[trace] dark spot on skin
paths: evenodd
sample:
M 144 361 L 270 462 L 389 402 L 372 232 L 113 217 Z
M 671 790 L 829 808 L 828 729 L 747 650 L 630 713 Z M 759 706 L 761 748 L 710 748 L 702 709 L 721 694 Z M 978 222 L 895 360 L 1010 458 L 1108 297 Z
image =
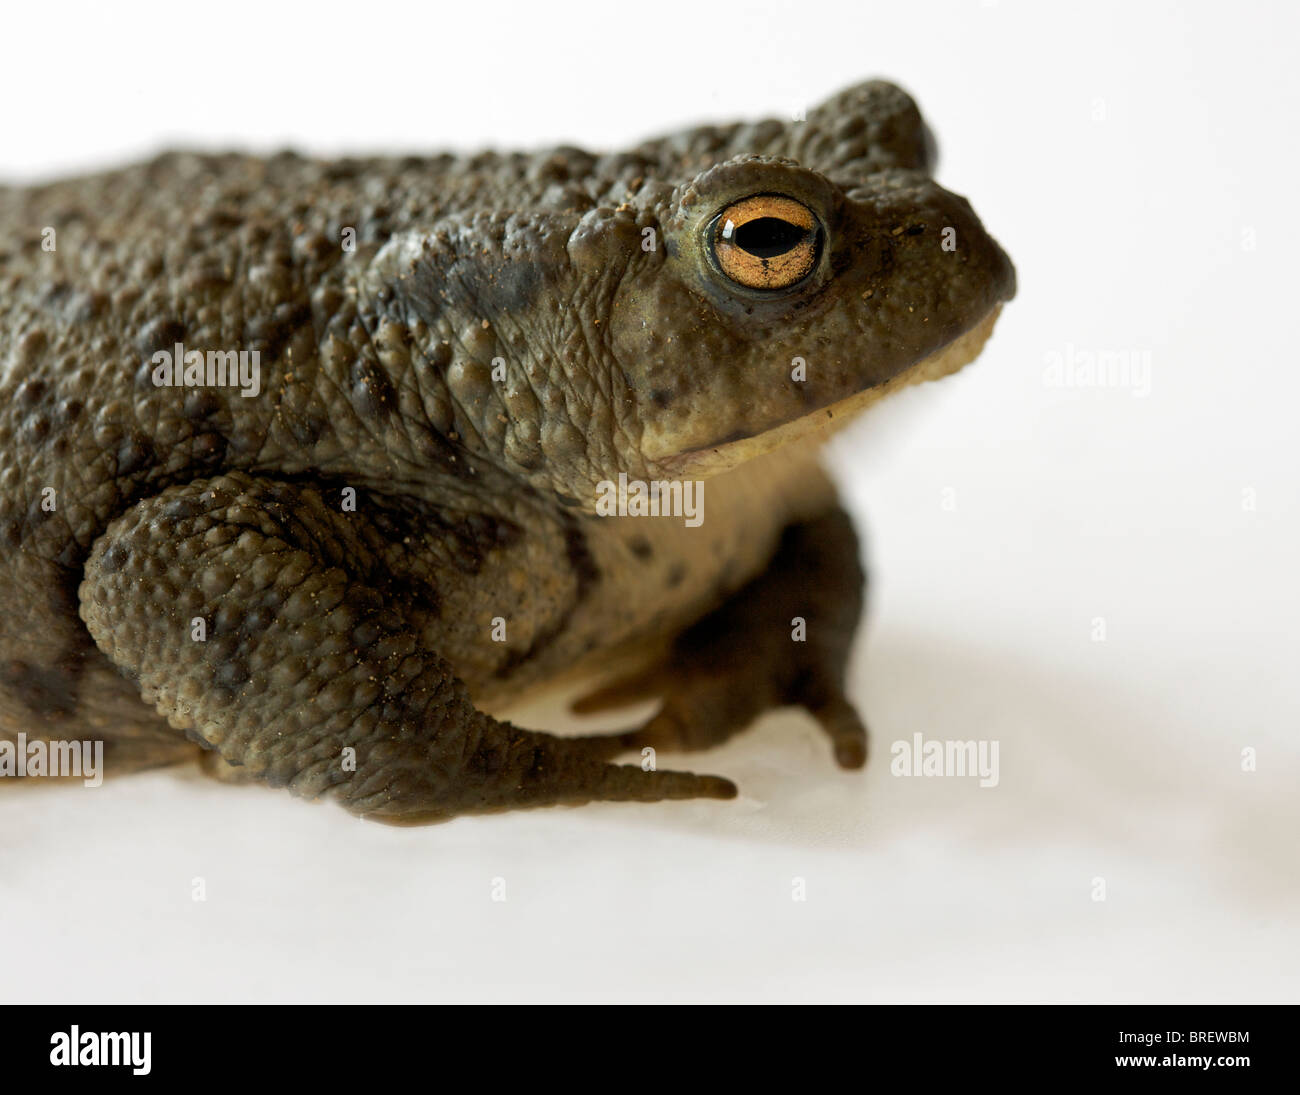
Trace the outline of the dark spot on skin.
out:
M 436 587 L 428 581 L 411 579 L 400 576 L 390 576 L 383 584 L 385 598 L 392 603 L 403 605 L 408 618 L 415 619 L 422 615 L 436 619 L 441 611 L 441 602 Z
M 464 574 L 478 574 L 490 553 L 513 545 L 523 534 L 522 527 L 509 520 L 489 514 L 457 514 L 435 504 L 411 497 L 391 497 L 370 489 L 357 495 L 357 526 L 379 542 L 380 565 L 371 570 L 361 565 L 344 542 L 322 535 L 312 513 L 317 504 L 336 512 L 342 490 L 356 484 L 312 474 L 282 476 L 280 481 L 260 485 L 257 499 L 263 514 L 276 524 L 275 534 L 291 546 L 314 554 L 326 565 L 344 567 L 383 592 L 385 602 L 437 617 L 441 607 L 437 589 L 430 583 L 410 577 L 401 556 L 420 554 L 431 539 L 441 542 L 450 554 L 449 563 Z M 311 505 L 304 502 L 303 491 L 319 495 L 320 501 Z
M 432 531 L 444 541 L 452 553 L 454 565 L 464 573 L 477 574 L 491 554 L 509 548 L 522 536 L 522 530 L 516 523 L 488 514 L 471 513 L 462 515 L 438 514 L 421 522 L 413 542 L 419 543 L 421 537 Z
M 183 411 L 186 417 L 192 420 L 201 421 L 210 417 L 215 414 L 221 409 L 222 403 L 218 395 L 210 390 L 197 388 L 186 391 L 183 407 Z
M 397 405 L 396 390 L 387 375 L 367 362 L 359 360 L 353 363 L 350 376 L 352 403 L 360 415 L 367 418 L 383 418 L 395 413 Z
M 197 498 L 191 495 L 182 495 L 168 502 L 162 509 L 162 515 L 169 519 L 178 521 L 191 519 L 203 513 L 205 508 L 202 502 Z
M 479 745 L 462 761 L 461 769 L 467 782 L 484 782 L 504 768 L 508 759 L 508 754 L 505 749 L 496 744 L 493 739 L 488 738 L 480 741 Z
M 512 453 L 514 463 L 522 469 L 530 471 L 538 470 L 545 466 L 545 457 L 540 449 L 527 449 L 520 451 L 516 451 Z
M 99 317 L 108 309 L 109 299 L 105 293 L 94 291 L 89 292 L 83 291 L 75 294 L 68 303 L 65 309 L 68 319 L 73 323 L 88 323 Z
M 332 182 L 345 182 L 355 177 L 359 173 L 360 167 L 354 160 L 341 160 L 327 163 L 323 165 L 322 172 L 323 177 Z
M 325 333 L 334 336 L 346 345 L 350 325 L 354 319 L 354 309 L 345 308 L 349 298 L 332 285 L 322 284 L 313 291 L 312 300 L 313 315 L 327 318 Z
M 88 218 L 83 210 L 74 206 L 65 206 L 55 210 L 51 215 L 51 223 L 61 228 L 76 224 L 85 222 Z
M 28 506 L 24 530 L 25 534 L 29 534 L 38 526 L 42 525 L 54 515 L 53 511 L 46 509 L 42 504 L 42 499 L 38 497 Z
M 565 546 L 567 559 L 574 576 L 576 585 L 574 606 L 585 600 L 591 589 L 601 578 L 600 570 L 590 550 L 585 533 L 575 521 L 569 521 L 565 531 Z
M 443 316 L 444 306 L 449 302 L 443 295 L 446 290 L 446 278 L 438 262 L 434 260 L 418 260 L 412 265 L 409 276 L 400 283 L 401 302 L 413 317 L 423 322 L 430 328 L 437 328 Z M 376 292 L 376 298 L 381 305 L 388 305 L 395 296 L 390 286 L 384 285 Z
M 533 307 L 544 285 L 544 280 L 537 265 L 531 262 L 511 261 L 498 268 L 489 279 L 485 291 L 491 310 L 508 314 L 527 311 Z
M 50 428 L 49 418 L 43 414 L 35 414 L 26 421 L 19 435 L 19 444 L 34 447 L 40 446 L 48 439 Z
M 655 389 L 650 394 L 651 402 L 657 407 L 662 409 L 668 406 L 672 400 L 672 393 L 664 389 Z
M 44 302 L 53 308 L 62 308 L 73 292 L 72 286 L 67 281 L 58 281 L 48 287 L 43 296 Z
M 222 660 L 213 674 L 213 684 L 217 690 L 228 693 L 233 693 L 248 683 L 251 678 L 251 673 L 246 659 L 239 654 L 226 659 Z
M 133 432 L 118 448 L 117 454 L 116 476 L 120 478 L 131 476 L 154 462 L 154 453 L 152 444 L 145 434 Z
M 474 479 L 474 473 L 471 465 L 462 452 L 457 449 L 449 440 L 432 428 L 419 423 L 413 423 L 409 428 L 420 462 L 427 468 L 444 472 L 460 480 L 466 481 Z
M 670 569 L 667 575 L 666 580 L 667 588 L 672 589 L 680 585 L 685 578 L 688 572 L 686 566 L 681 563 L 676 563 Z
M 363 586 L 350 585 L 344 594 L 342 606 L 352 618 L 361 621 L 377 616 L 385 607 L 385 599 L 380 591 Z
M 433 345 L 429 353 L 429 362 L 434 369 L 445 371 L 452 361 L 452 349 L 449 343 L 444 341 L 439 341 Z
M 84 560 L 84 551 L 75 539 L 65 539 L 53 557 L 53 561 L 62 568 L 69 569 L 79 567 Z M 74 606 L 72 612 L 74 616 L 77 610 Z
M 239 227 L 243 224 L 244 217 L 237 208 L 228 205 L 211 208 L 196 224 L 200 227 L 221 230 L 226 230 Z
M 353 628 L 351 636 L 353 645 L 357 648 L 358 652 L 366 652 L 383 638 L 388 632 L 376 618 L 364 620 Z
M 119 571 L 128 563 L 130 556 L 130 550 L 126 545 L 119 541 L 112 544 L 103 554 L 100 561 L 100 569 L 105 573 L 111 574 Z
M 320 232 L 313 232 L 298 239 L 295 244 L 295 249 L 311 261 L 319 263 L 326 259 L 339 256 L 341 252 L 337 244 Z
M 292 506 L 296 500 L 295 491 L 289 484 L 273 480 L 261 485 L 259 493 L 262 499 L 278 506 Z
M 165 350 L 171 352 L 175 343 L 184 341 L 186 330 L 182 322 L 169 318 L 156 318 L 145 325 L 138 334 L 137 345 L 139 351 L 146 359 L 151 358 L 154 353 Z
M 443 235 L 428 236 L 421 257 L 412 264 L 407 276 L 394 285 L 382 287 L 392 295 L 385 299 L 382 289 L 377 295 L 381 303 L 400 302 L 408 314 L 435 328 L 448 312 L 469 316 L 520 314 L 533 309 L 548 283 L 547 270 L 548 255 L 536 230 L 521 229 L 507 237 L 501 224 L 482 226 L 491 254 L 484 254 L 478 249 L 470 253 L 458 253 L 457 244 Z M 498 248 L 508 251 L 504 256 Z
M 65 718 L 74 714 L 77 706 L 77 689 L 79 673 L 73 665 L 34 666 L 20 660 L 13 660 L 0 667 L 0 685 L 22 702 L 32 714 L 44 718 Z
M 183 275 L 180 281 L 181 288 L 187 296 L 195 296 L 224 288 L 231 280 L 219 262 L 201 262 Z
M 628 541 L 628 546 L 634 555 L 639 559 L 644 561 L 650 559 L 653 555 L 653 548 L 649 541 L 643 536 L 636 536 Z
M 49 588 L 49 606 L 54 617 L 60 619 L 74 619 L 78 617 L 79 603 L 79 589 L 82 577 L 84 557 L 79 556 L 72 564 L 59 567 L 54 573 L 52 582 Z M 82 630 L 77 633 L 81 636 L 82 649 L 74 648 L 64 652 L 60 657 L 58 664 L 79 674 L 86 650 L 94 648 L 93 641 L 87 632 Z
M 230 440 L 223 434 L 216 432 L 209 432 L 194 437 L 191 449 L 191 459 L 200 470 L 217 471 L 225 466 Z
M 588 597 L 593 586 L 601 580 L 601 572 L 590 550 L 586 536 L 576 519 L 565 515 L 564 537 L 566 557 L 574 579 L 574 589 L 571 601 L 553 624 L 537 633 L 525 650 L 507 650 L 502 661 L 495 670 L 495 677 L 503 678 L 537 656 L 554 642 L 566 630 L 574 612 Z
M 569 161 L 563 156 L 557 153 L 535 163 L 530 170 L 531 177 L 540 182 L 567 182 L 571 177 L 571 170 Z
M 44 329 L 35 328 L 25 333 L 18 342 L 17 347 L 19 359 L 23 362 L 29 364 L 35 361 L 44 351 L 48 345 L 48 337 Z
M 252 609 L 243 616 L 240 625 L 240 634 L 241 638 L 249 637 L 258 635 L 270 628 L 277 618 L 276 612 L 270 605 L 262 604 Z
M 16 399 L 22 406 L 31 407 L 39 403 L 45 396 L 48 390 L 46 382 L 38 378 L 34 378 L 25 381 L 19 386 L 15 394 Z
M 66 399 L 59 406 L 59 412 L 60 416 L 65 423 L 71 423 L 76 421 L 81 415 L 84 409 L 84 405 L 80 400 L 74 399 Z
M 306 448 L 317 443 L 329 428 L 329 422 L 324 416 L 316 413 L 298 414 L 281 407 L 281 417 L 295 443 Z
M 480 513 L 471 513 L 465 519 L 463 525 L 476 542 L 487 550 L 498 548 L 507 548 L 519 540 L 522 531 L 518 525 L 510 521 L 491 515 Z
M 277 358 L 298 329 L 308 323 L 311 318 L 310 304 L 304 300 L 282 302 L 273 311 L 256 316 L 245 324 L 245 338 L 251 348 L 258 350 L 268 358 Z

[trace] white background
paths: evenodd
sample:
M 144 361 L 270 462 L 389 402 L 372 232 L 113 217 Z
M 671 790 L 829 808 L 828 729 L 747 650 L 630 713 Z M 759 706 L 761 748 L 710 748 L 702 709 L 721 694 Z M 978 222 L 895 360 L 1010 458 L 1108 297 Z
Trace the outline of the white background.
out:
M 1018 265 L 1021 288 L 980 361 L 951 380 L 901 394 L 835 443 L 832 465 L 869 538 L 875 606 L 855 656 L 853 692 L 874 728 L 876 752 L 866 773 L 839 773 L 807 718 L 784 712 L 688 766 L 737 779 L 739 801 L 545 810 L 397 831 L 261 788 L 228 788 L 181 771 L 133 777 L 92 791 L 0 787 L 0 928 L 7 943 L 0 997 L 10 1001 L 653 1000 L 1296 1000 L 1300 744 L 1297 672 L 1297 277 L 1295 6 L 1282 4 L 816 3 L 395 4 L 370 1 L 281 12 L 269 4 L 9 6 L 0 76 L 0 173 L 12 181 L 113 164 L 173 144 L 354 152 L 569 143 L 612 148 L 678 125 L 795 111 L 869 75 L 892 77 L 916 94 L 941 143 L 940 181 L 966 196 Z M 914 734 L 1001 742 L 1001 785 L 890 777 L 888 745 Z M 1046 364 L 1070 349 L 1151 354 L 1151 390 L 1052 387 Z M 557 709 L 527 716 L 535 724 L 569 726 Z M 1242 749 L 1257 750 L 1258 770 L 1242 772 Z

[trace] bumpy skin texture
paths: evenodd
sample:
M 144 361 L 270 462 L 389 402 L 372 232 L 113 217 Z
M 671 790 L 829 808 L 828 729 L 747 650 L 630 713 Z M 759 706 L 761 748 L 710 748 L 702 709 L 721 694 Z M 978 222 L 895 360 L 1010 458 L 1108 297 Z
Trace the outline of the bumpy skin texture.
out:
M 610 763 L 627 748 L 701 748 L 721 740 L 773 705 L 804 704 L 828 730 L 840 764 L 863 763 L 866 734 L 843 693 L 844 662 L 862 602 L 856 538 L 813 454 L 812 426 L 901 383 L 949 371 L 974 356 L 1015 283 L 1011 265 L 965 203 L 929 179 L 933 145 L 912 100 L 891 85 L 871 82 L 842 92 L 799 121 L 698 128 L 607 156 L 567 148 L 532 154 L 334 161 L 175 154 L 109 174 L 0 193 L 0 737 L 103 738 L 116 768 L 185 760 L 200 746 L 247 773 L 312 797 L 329 792 L 361 814 L 409 823 L 529 804 L 732 795 L 728 780 Z M 799 285 L 777 292 L 747 290 L 720 275 L 708 246 L 711 219 L 736 199 L 783 194 L 812 209 L 821 231 L 816 267 Z M 559 677 L 635 668 L 587 707 L 658 693 L 665 707 L 641 732 L 569 740 L 526 731 L 485 713 Z M 599 485 L 622 474 L 638 480 L 708 476 L 704 521 L 595 515 Z M 156 387 L 152 355 L 179 342 L 187 349 L 259 351 L 261 393 L 249 399 L 236 387 Z M 792 641 L 793 618 L 805 620 L 806 641 Z

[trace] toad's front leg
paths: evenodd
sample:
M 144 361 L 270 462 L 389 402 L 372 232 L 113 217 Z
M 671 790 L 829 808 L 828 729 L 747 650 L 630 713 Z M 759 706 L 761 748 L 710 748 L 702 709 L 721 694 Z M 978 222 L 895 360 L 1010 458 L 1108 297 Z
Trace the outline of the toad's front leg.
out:
M 586 713 L 609 709 L 654 696 L 664 699 L 660 711 L 641 729 L 622 736 L 627 748 L 704 749 L 722 743 L 768 710 L 785 705 L 800 705 L 810 712 L 830 738 L 836 760 L 844 768 L 859 768 L 867 761 L 867 732 L 845 692 L 846 662 L 862 610 L 866 580 L 859 558 L 858 541 L 848 514 L 836 507 L 816 518 L 788 525 L 766 570 L 678 638 L 665 662 L 630 678 L 612 683 L 573 704 L 576 711 Z
M 107 529 L 94 546 L 80 591 L 82 617 L 101 650 L 139 684 L 143 697 L 190 737 L 266 781 L 310 797 L 331 793 L 358 814 L 403 823 L 433 822 L 463 813 L 565 803 L 735 796 L 735 786 L 723 778 L 608 764 L 622 744 L 618 736 L 565 739 L 521 729 L 476 710 L 463 687 L 439 652 L 436 599 L 391 574 L 373 528 L 330 508 L 315 489 L 235 473 L 174 488 L 136 505 Z

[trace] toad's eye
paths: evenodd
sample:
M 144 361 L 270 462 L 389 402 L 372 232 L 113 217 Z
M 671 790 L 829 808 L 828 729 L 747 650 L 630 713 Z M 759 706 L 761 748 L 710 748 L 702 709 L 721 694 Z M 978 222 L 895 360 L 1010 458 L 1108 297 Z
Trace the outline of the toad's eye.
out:
M 756 195 L 732 204 L 715 218 L 712 236 L 713 254 L 722 273 L 738 284 L 751 289 L 782 289 L 794 285 L 811 271 L 818 256 L 820 241 L 819 222 L 808 208 L 794 199 L 776 195 Z

